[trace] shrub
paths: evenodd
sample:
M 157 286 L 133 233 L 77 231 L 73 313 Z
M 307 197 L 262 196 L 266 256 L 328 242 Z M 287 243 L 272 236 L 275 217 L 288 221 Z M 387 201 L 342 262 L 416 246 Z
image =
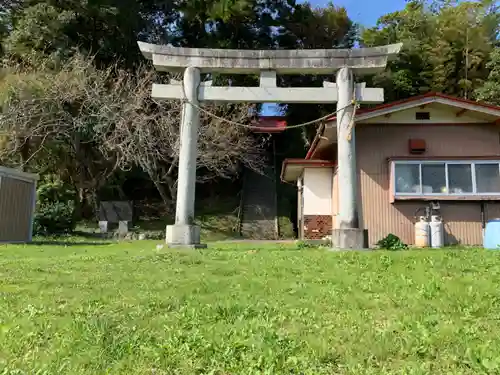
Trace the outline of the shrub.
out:
M 37 207 L 34 220 L 34 234 L 39 235 L 59 234 L 66 233 L 73 231 L 76 225 L 75 216 L 75 191 L 61 180 L 58 176 L 52 175 L 46 175 L 40 180 L 37 190 Z
M 391 250 L 404 250 L 408 249 L 408 245 L 403 242 L 399 237 L 393 234 L 390 234 L 384 238 L 377 243 L 377 246 L 382 249 Z
M 297 249 L 301 250 L 308 249 L 317 249 L 323 246 L 327 246 L 328 244 L 328 242 L 326 240 L 322 241 L 305 241 L 299 240 L 301 241 L 296 241 L 296 243 Z

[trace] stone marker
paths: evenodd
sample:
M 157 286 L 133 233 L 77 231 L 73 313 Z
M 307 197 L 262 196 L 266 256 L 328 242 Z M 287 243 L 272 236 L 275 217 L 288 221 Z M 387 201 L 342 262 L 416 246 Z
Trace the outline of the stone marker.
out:
M 133 206 L 132 202 L 128 201 L 101 201 L 99 209 L 99 228 L 101 233 L 107 233 L 109 223 L 118 224 L 118 231 L 120 236 L 124 236 L 128 233 L 128 229 L 129 223 L 131 223 L 133 219 Z

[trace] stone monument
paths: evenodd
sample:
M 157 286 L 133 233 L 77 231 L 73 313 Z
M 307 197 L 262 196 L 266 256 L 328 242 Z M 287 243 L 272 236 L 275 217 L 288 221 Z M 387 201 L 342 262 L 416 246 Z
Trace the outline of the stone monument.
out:
M 118 232 L 120 236 L 124 236 L 128 233 L 129 225 L 133 219 L 133 206 L 132 202 L 126 201 L 101 201 L 99 208 L 99 228 L 101 233 L 107 233 L 108 231 L 109 223 L 118 224 Z
M 152 96 L 157 99 L 183 100 L 183 113 L 181 121 L 181 135 L 175 224 L 166 228 L 166 241 L 169 246 L 204 247 L 200 242 L 200 228 L 193 224 L 195 199 L 197 138 L 200 116 L 198 107 L 200 102 L 211 101 L 221 102 L 276 103 L 337 103 L 338 158 L 339 200 L 340 204 L 337 225 L 333 232 L 334 246 L 341 248 L 364 248 L 364 233 L 359 224 L 356 185 L 355 141 L 353 123 L 354 103 L 380 103 L 384 101 L 383 88 L 366 88 L 364 84 L 354 84 L 354 75 L 371 74 L 385 69 L 387 62 L 399 53 L 403 44 L 398 44 L 369 48 L 302 50 L 243 50 L 184 48 L 150 44 L 138 42 L 140 50 L 146 58 L 151 60 L 158 71 L 184 72 L 183 82 L 173 81 L 169 85 L 153 84 Z M 327 75 L 336 73 L 336 83 L 324 82 L 323 88 L 287 88 L 277 87 L 276 74 L 298 74 Z M 200 76 L 205 73 L 248 74 L 260 75 L 260 87 L 223 87 L 213 86 L 211 81 L 201 82 Z

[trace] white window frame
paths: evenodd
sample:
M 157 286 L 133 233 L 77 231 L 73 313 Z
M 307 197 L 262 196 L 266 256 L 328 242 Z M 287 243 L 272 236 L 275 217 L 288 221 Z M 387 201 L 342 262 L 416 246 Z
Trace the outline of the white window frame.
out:
M 392 193 L 395 198 L 402 197 L 413 197 L 417 198 L 422 197 L 422 198 L 429 197 L 485 197 L 498 196 L 500 199 L 500 191 L 495 193 L 477 193 L 476 174 L 476 164 L 497 164 L 499 169 L 499 175 L 500 173 L 500 160 L 447 160 L 392 160 L 391 165 Z M 447 193 L 423 193 L 422 176 L 422 164 L 445 164 L 445 174 Z M 449 190 L 448 165 L 462 164 L 467 164 L 471 165 L 472 181 L 473 193 L 450 193 Z M 419 171 L 420 193 L 401 193 L 396 191 L 396 178 L 395 171 L 396 165 L 419 165 Z

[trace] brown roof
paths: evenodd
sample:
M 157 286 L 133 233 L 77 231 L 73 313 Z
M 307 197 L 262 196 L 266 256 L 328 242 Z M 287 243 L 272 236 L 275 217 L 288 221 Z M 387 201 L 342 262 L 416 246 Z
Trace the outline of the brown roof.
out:
M 356 116 L 362 116 L 368 114 L 386 110 L 395 107 L 413 102 L 421 101 L 422 99 L 431 98 L 438 98 L 455 102 L 459 105 L 464 104 L 486 109 L 500 112 L 500 106 L 493 105 L 481 102 L 460 98 L 437 92 L 430 92 L 425 94 L 408 98 L 406 99 L 396 101 L 379 105 L 372 108 L 361 109 L 356 112 Z M 320 137 L 324 130 L 324 124 L 322 124 L 321 128 L 320 128 L 307 153 L 305 159 L 310 159 L 314 153 L 320 139 Z M 336 120 L 336 116 L 332 116 L 324 121 L 328 122 Z
M 360 115 L 378 111 L 417 101 L 427 98 L 440 98 L 456 102 L 458 103 L 472 105 L 484 108 L 500 111 L 500 106 L 493 105 L 482 102 L 475 101 L 468 99 L 460 98 L 453 96 L 441 93 L 435 92 L 430 92 L 425 94 L 411 97 L 409 98 L 383 104 L 370 108 L 361 109 L 357 111 L 357 115 Z M 328 121 L 336 120 L 336 116 L 333 116 L 325 120 Z

